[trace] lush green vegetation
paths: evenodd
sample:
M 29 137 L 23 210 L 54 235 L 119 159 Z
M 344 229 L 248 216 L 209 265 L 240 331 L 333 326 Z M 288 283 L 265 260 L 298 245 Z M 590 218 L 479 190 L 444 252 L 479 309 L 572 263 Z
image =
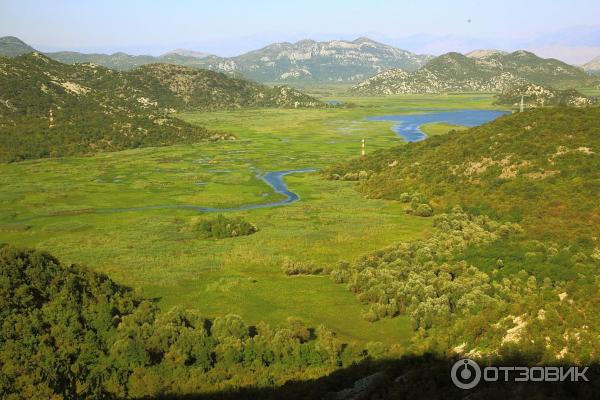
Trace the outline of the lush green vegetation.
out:
M 341 164 L 331 169 L 330 174 L 341 175 L 365 171 L 369 178 L 361 181 L 361 191 L 372 198 L 400 199 L 403 192 L 418 190 L 427 196 L 435 209 L 445 209 L 457 204 L 463 205 L 470 212 L 521 223 L 528 237 L 540 239 L 569 240 L 599 237 L 599 212 L 597 199 L 600 186 L 598 150 L 600 145 L 597 127 L 600 116 L 600 108 L 580 109 L 557 108 L 538 110 L 502 117 L 492 123 L 465 131 L 431 138 L 423 142 L 381 151 L 368 157 Z
M 228 218 L 220 214 L 216 218 L 208 219 L 202 219 L 194 226 L 194 230 L 205 237 L 221 239 L 224 238 L 228 238 L 240 236 L 246 236 L 257 232 L 259 230 L 255 225 L 248 222 L 239 217 L 235 218 Z
M 0 361 L 0 392 L 8 398 L 62 398 L 66 399 L 141 398 L 172 393 L 183 395 L 251 385 L 257 387 L 279 385 L 291 378 L 319 376 L 341 366 L 345 366 L 368 355 L 368 349 L 344 345 L 328 328 L 309 329 L 299 318 L 289 318 L 276 328 L 264 323 L 249 327 L 239 316 L 231 315 L 208 320 L 196 311 L 176 308 L 161 314 L 153 303 L 104 276 L 75 265 L 64 265 L 49 254 L 3 246 L 0 250 Z
M 392 123 L 363 121 L 364 116 L 409 111 L 403 107 L 490 108 L 492 97 L 466 95 L 437 97 L 403 96 L 392 98 L 340 98 L 345 102 L 357 104 L 355 108 L 295 109 L 245 109 L 236 111 L 200 112 L 182 114 L 188 122 L 235 134 L 239 140 L 214 142 L 209 146 L 200 144 L 138 149 L 88 156 L 26 161 L 0 165 L 0 241 L 49 250 L 64 262 L 84 264 L 122 284 L 142 288 L 149 298 L 160 298 L 158 305 L 163 311 L 177 305 L 197 309 L 205 316 L 215 317 L 236 313 L 251 325 L 264 321 L 274 326 L 290 316 L 300 317 L 310 326 L 327 325 L 344 341 L 396 343 L 407 344 L 411 335 L 408 318 L 396 318 L 371 324 L 360 317 L 369 308 L 357 302 L 345 288 L 332 284 L 326 276 L 318 275 L 288 277 L 282 271 L 286 259 L 296 263 L 311 263 L 324 270 L 342 259 L 354 261 L 364 254 L 397 242 L 418 237 L 431 229 L 431 219 L 406 215 L 405 204 L 383 200 L 367 200 L 354 190 L 354 183 L 326 181 L 313 173 L 288 175 L 285 179 L 290 189 L 300 195 L 302 201 L 285 207 L 228 213 L 227 218 L 240 217 L 258 226 L 260 231 L 252 235 L 223 240 L 205 240 L 190 228 L 200 220 L 212 218 L 186 209 L 148 210 L 108 213 L 110 209 L 161 205 L 190 204 L 221 208 L 228 208 L 250 203 L 272 202 L 281 199 L 257 175 L 257 171 L 285 170 L 306 167 L 322 168 L 334 162 L 359 154 L 361 138 L 367 137 L 367 153 L 403 142 L 390 129 Z
M 0 57 L 0 92 L 2 96 L 0 103 L 0 162 L 17 161 L 25 159 L 119 150 L 129 148 L 169 145 L 179 143 L 194 143 L 210 140 L 235 139 L 231 134 L 211 131 L 182 121 L 173 117 L 172 112 L 193 109 L 215 109 L 249 107 L 324 107 L 323 103 L 294 89 L 286 87 L 268 87 L 241 79 L 228 77 L 220 73 L 172 65 L 160 64 L 147 65 L 127 72 L 118 72 L 91 64 L 67 65 L 55 62 L 37 52 L 14 58 Z
M 424 125 L 427 141 L 405 145 L 390 129 L 392 123 L 364 121 L 364 116 L 414 112 L 410 107 L 491 108 L 492 96 L 468 94 L 430 97 L 404 96 L 369 98 L 331 96 L 352 106 L 340 108 L 292 109 L 249 109 L 178 114 L 186 123 L 235 134 L 239 140 L 143 149 L 0 165 L 0 242 L 47 249 L 64 262 L 42 253 L 5 247 L 0 251 L 2 302 L 2 386 L 6 392 L 54 394 L 69 398 L 168 396 L 231 390 L 241 387 L 270 388 L 292 380 L 316 379 L 358 361 L 360 374 L 380 372 L 374 358 L 412 355 L 429 367 L 447 377 L 447 365 L 421 356 L 431 351 L 446 360 L 456 353 L 496 360 L 526 353 L 528 363 L 590 363 L 598 360 L 600 262 L 598 196 L 598 109 L 543 109 L 505 117 L 481 127 L 464 130 L 441 124 Z M 284 207 L 232 212 L 222 216 L 186 209 L 150 207 L 188 205 L 229 208 L 245 204 L 271 202 L 281 197 L 257 177 L 261 172 L 307 167 L 325 169 L 325 174 L 290 174 L 284 180 L 302 200 Z M 406 382 L 422 383 L 406 366 L 385 372 L 386 396 L 406 392 Z M 367 156 L 339 163 L 360 153 L 361 138 L 367 138 Z M 350 387 L 363 375 L 354 375 L 340 384 Z M 326 392 L 309 388 L 304 397 Z M 88 264 L 89 270 L 69 264 Z
M 335 282 L 345 284 L 361 302 L 372 304 L 362 318 L 373 322 L 382 318 L 408 315 L 417 334 L 413 342 L 417 349 L 450 354 L 454 351 L 492 357 L 498 354 L 509 354 L 517 343 L 519 350 L 528 354 L 534 362 L 549 363 L 564 360 L 579 363 L 594 362 L 600 350 L 595 339 L 600 332 L 600 319 L 593 311 L 600 300 L 595 294 L 600 283 L 596 276 L 600 263 L 599 251 L 573 247 L 562 247 L 550 243 L 521 241 L 521 226 L 511 223 L 500 224 L 485 216 L 472 217 L 457 207 L 451 213 L 436 215 L 434 223 L 436 230 L 428 239 L 401 243 L 375 252 L 354 263 L 341 262 L 330 274 Z M 577 334 L 580 339 L 574 342 L 568 339 L 570 334 Z M 571 333 L 565 337 L 565 329 Z

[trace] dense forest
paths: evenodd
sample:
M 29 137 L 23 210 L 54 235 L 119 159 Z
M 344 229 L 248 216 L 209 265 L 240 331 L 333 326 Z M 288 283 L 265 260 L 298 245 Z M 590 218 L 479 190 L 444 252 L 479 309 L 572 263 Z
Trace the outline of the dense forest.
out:
M 174 112 L 192 109 L 215 109 L 249 107 L 322 107 L 324 104 L 294 89 L 286 87 L 269 87 L 215 72 L 172 65 L 157 64 L 143 66 L 127 72 L 119 72 L 91 64 L 64 65 L 37 53 L 32 53 L 14 58 L 0 57 L 0 163 L 25 159 L 109 151 L 148 146 L 156 146 L 212 140 L 235 139 L 231 134 L 211 131 L 187 123 L 174 117 Z
M 176 308 L 161 314 L 153 302 L 135 291 L 117 284 L 105 276 L 75 265 L 64 265 L 47 253 L 3 246 L 0 250 L 0 392 L 8 399 L 34 398 L 55 399 L 141 398 L 148 396 L 209 392 L 247 386 L 270 387 L 283 384 L 286 380 L 314 378 L 368 356 L 368 350 L 343 343 L 326 327 L 309 328 L 299 319 L 291 317 L 280 326 L 273 327 L 263 323 L 253 326 L 247 325 L 239 316 L 229 315 L 212 319 L 199 315 L 197 311 Z

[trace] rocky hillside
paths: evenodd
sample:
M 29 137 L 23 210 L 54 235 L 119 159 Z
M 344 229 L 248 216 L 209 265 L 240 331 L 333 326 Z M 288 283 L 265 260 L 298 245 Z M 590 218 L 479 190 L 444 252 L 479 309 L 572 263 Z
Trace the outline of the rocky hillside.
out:
M 340 40 L 321 42 L 310 40 L 305 40 L 294 43 L 275 43 L 264 48 L 231 58 L 208 57 L 202 60 L 207 68 L 225 72 L 230 71 L 236 71 L 251 79 L 264 82 L 358 82 L 369 76 L 391 68 L 402 68 L 408 70 L 415 70 L 424 64 L 430 57 L 416 54 L 364 38 L 360 38 L 351 42 Z
M 599 132 L 600 108 L 562 108 L 542 108 L 501 117 L 495 121 L 475 128 L 439 136 L 433 136 L 422 142 L 398 146 L 392 149 L 376 152 L 366 157 L 341 164 L 329 171 L 331 176 L 362 176 L 361 191 L 367 196 L 377 198 L 401 199 L 403 193 L 419 192 L 431 200 L 434 210 L 443 210 L 447 207 L 459 204 L 474 213 L 480 213 L 521 223 L 529 237 L 563 239 L 579 236 L 600 237 L 600 208 L 597 200 L 600 193 L 600 137 Z
M 125 70 L 152 63 L 167 63 L 212 70 L 235 75 L 240 74 L 250 79 L 261 82 L 359 82 L 370 76 L 391 68 L 401 68 L 412 71 L 422 66 L 431 56 L 419 55 L 364 38 L 360 38 L 352 42 L 340 40 L 321 42 L 305 40 L 294 43 L 277 43 L 235 57 L 227 58 L 179 49 L 167 53 L 159 57 L 146 55 L 134 56 L 123 53 L 105 54 L 87 54 L 75 52 L 55 52 L 46 54 L 51 58 L 64 63 L 93 63 L 117 70 Z M 33 49 L 14 54 L 3 53 L 3 47 L 0 43 L 0 54 L 12 56 L 33 51 Z
M 598 56 L 593 59 L 587 63 L 581 66 L 587 72 L 593 74 L 600 74 L 600 56 Z
M 510 88 L 496 96 L 495 104 L 519 108 L 522 96 L 525 108 L 531 108 L 547 106 L 587 107 L 596 103 L 597 99 L 586 96 L 574 89 L 559 90 L 534 84 L 522 84 Z
M 530 82 L 543 85 L 549 85 L 561 88 L 587 84 L 591 78 L 582 70 L 554 59 L 543 59 L 530 52 L 520 51 L 509 54 L 497 51 L 477 51 L 466 56 L 458 53 L 448 53 L 433 59 L 417 71 L 411 72 L 396 69 L 387 71 L 372 77 L 352 88 L 352 93 L 378 95 L 385 94 L 422 93 L 461 92 L 502 92 L 515 85 Z
M 156 102 L 162 106 L 179 111 L 189 109 L 216 109 L 250 107 L 277 107 L 292 108 L 325 106 L 321 102 L 295 89 L 284 86 L 269 87 L 243 79 L 230 77 L 218 72 L 168 64 L 151 64 L 120 73 L 129 80 L 130 84 L 137 90 L 146 94 L 151 102 Z
M 14 161 L 22 159 L 116 150 L 135 147 L 197 142 L 201 140 L 231 138 L 229 136 L 190 125 L 172 116 L 173 112 L 187 110 L 250 107 L 304 107 L 323 106 L 320 102 L 293 89 L 282 87 L 272 88 L 210 71 L 162 64 L 144 66 L 130 71 L 121 72 L 90 64 L 67 65 L 54 61 L 39 53 L 35 52 L 14 58 L 0 57 L 0 161 Z

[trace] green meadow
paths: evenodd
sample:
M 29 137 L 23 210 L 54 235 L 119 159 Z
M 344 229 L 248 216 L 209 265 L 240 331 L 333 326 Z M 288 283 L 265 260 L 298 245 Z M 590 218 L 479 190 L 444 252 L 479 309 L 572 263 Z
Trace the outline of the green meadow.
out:
M 341 339 L 361 342 L 376 341 L 406 344 L 412 334 L 407 318 L 397 318 L 368 323 L 359 316 L 367 310 L 343 285 L 336 285 L 326 276 L 286 276 L 281 270 L 285 259 L 311 261 L 326 268 L 342 260 L 352 261 L 367 253 L 399 241 L 429 235 L 431 219 L 406 215 L 402 204 L 393 201 L 365 199 L 354 188 L 355 183 L 323 180 L 318 172 L 287 175 L 285 179 L 289 189 L 300 195 L 301 201 L 285 206 L 227 213 L 245 219 L 260 228 L 257 233 L 247 236 L 215 240 L 202 238 L 191 229 L 193 224 L 208 215 L 199 211 L 173 208 L 120 211 L 114 209 L 154 206 L 193 205 L 213 207 L 235 207 L 245 204 L 273 202 L 281 198 L 257 176 L 264 172 L 312 167 L 319 169 L 338 161 L 360 155 L 361 139 L 366 138 L 367 152 L 404 143 L 390 130 L 392 122 L 365 122 L 364 117 L 392 113 L 416 112 L 410 108 L 493 108 L 491 96 L 470 94 L 439 96 L 399 96 L 367 98 L 335 96 L 330 93 L 324 100 L 342 101 L 345 107 L 322 109 L 251 109 L 216 112 L 193 112 L 180 115 L 185 121 L 235 134 L 238 139 L 233 141 L 130 150 L 86 156 L 36 160 L 0 165 L 0 242 L 47 250 L 65 262 L 83 264 L 108 275 L 118 282 L 141 290 L 165 309 L 177 306 L 197 308 L 209 318 L 235 312 L 251 323 L 265 321 L 277 326 L 290 316 L 301 317 L 310 327 L 323 324 L 337 332 Z M 429 135 L 443 134 L 456 127 L 445 124 L 429 124 L 422 129 Z

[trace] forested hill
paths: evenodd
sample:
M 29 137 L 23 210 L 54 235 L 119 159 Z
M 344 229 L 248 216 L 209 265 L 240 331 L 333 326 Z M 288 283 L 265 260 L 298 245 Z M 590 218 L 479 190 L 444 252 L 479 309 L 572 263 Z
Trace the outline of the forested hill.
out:
M 600 237 L 600 209 L 598 201 L 600 193 L 600 107 L 583 109 L 567 108 L 544 108 L 506 116 L 479 127 L 429 138 L 423 142 L 412 143 L 381 151 L 333 167 L 328 173 L 332 176 L 363 176 L 360 187 L 365 196 L 377 198 L 401 199 L 403 193 L 417 191 L 430 198 L 436 211 L 444 210 L 448 206 L 460 204 L 471 212 L 519 222 L 529 237 L 567 240 L 579 237 Z
M 0 57 L 0 161 L 14 161 L 22 159 L 85 153 L 103 150 L 109 151 L 135 147 L 197 142 L 202 140 L 230 138 L 230 136 L 190 125 L 172 116 L 172 112 L 193 109 L 209 109 L 251 107 L 313 107 L 324 106 L 320 102 L 293 89 L 282 87 L 272 88 L 214 72 L 171 65 L 148 65 L 124 73 L 91 64 L 66 65 L 52 60 L 37 52 L 13 58 Z
M 0 246 L 0 393 L 10 399 L 111 399 L 168 397 L 250 386 L 260 387 L 279 385 L 290 379 L 309 378 L 325 374 L 342 365 L 364 357 L 367 351 L 342 344 L 325 326 L 310 331 L 299 318 L 290 318 L 282 326 L 272 327 L 264 323 L 251 327 L 238 316 L 230 314 L 210 321 L 195 310 L 174 309 L 160 314 L 154 302 L 145 299 L 135 292 L 81 266 L 65 265 L 47 253 Z
M 517 84 L 532 83 L 560 88 L 565 88 L 583 86 L 591 82 L 593 78 L 581 69 L 555 59 L 543 59 L 530 52 L 524 51 L 517 51 L 512 53 L 490 52 L 475 56 L 467 56 L 453 52 L 442 55 L 431 60 L 417 71 L 410 72 L 400 69 L 396 69 L 385 71 L 368 79 L 351 89 L 353 93 L 374 95 L 381 94 L 424 93 L 459 92 L 469 91 L 482 92 L 500 92 Z

